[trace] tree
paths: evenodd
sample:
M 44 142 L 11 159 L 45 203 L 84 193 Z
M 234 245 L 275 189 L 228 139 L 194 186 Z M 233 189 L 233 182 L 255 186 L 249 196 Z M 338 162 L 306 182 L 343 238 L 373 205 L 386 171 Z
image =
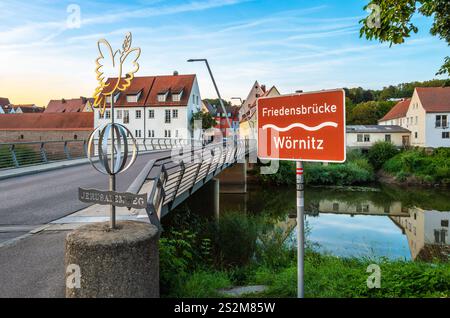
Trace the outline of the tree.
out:
M 205 101 L 210 103 L 213 106 L 220 112 L 222 112 L 219 99 L 218 98 L 216 99 L 205 99 Z M 222 99 L 223 103 L 225 107 L 230 107 L 232 106 L 231 102 L 229 102 L 225 100 Z
M 378 123 L 378 120 L 382 118 L 395 104 L 395 102 L 391 102 L 381 101 L 380 102 L 374 101 L 370 101 L 368 102 L 364 102 L 354 106 L 349 115 L 347 115 L 348 119 L 347 122 L 348 124 L 363 125 L 374 125 Z
M 378 141 L 369 149 L 368 156 L 369 161 L 373 166 L 376 170 L 380 169 L 384 164 L 387 161 L 399 153 L 398 152 L 397 148 L 390 142 Z
M 364 36 L 370 40 L 375 39 L 381 42 L 388 42 L 392 45 L 404 43 L 406 38 L 410 37 L 411 33 L 417 33 L 418 29 L 411 21 L 413 15 L 417 12 L 427 17 L 433 17 L 433 23 L 430 32 L 433 36 L 437 36 L 441 39 L 446 41 L 450 45 L 450 0 L 372 0 L 363 8 L 366 10 L 370 9 L 374 11 L 366 18 L 359 21 L 362 25 L 360 32 L 360 37 Z M 436 75 L 450 75 L 450 55 L 444 59 L 444 63 Z
M 217 123 L 213 116 L 209 113 L 205 113 L 200 111 L 194 114 L 191 120 L 191 124 L 192 128 L 194 125 L 194 121 L 199 120 L 203 121 L 202 122 L 202 129 L 204 130 L 212 128 L 216 126 L 218 124 Z

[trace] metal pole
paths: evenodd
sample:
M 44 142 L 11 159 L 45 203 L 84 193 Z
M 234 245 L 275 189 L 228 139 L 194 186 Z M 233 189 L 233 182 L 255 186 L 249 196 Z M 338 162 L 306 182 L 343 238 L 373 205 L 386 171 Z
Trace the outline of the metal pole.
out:
M 111 169 L 112 175 L 110 175 L 110 191 L 115 191 L 116 189 L 116 179 L 114 173 L 115 150 L 114 146 L 115 142 L 114 133 L 115 132 L 114 127 L 115 120 L 114 107 L 114 91 L 111 97 L 111 125 L 112 123 L 111 132 Z M 116 226 L 116 209 L 114 205 L 110 205 L 110 228 L 115 230 Z
M 230 130 L 232 129 L 231 123 L 224 105 L 219 91 L 213 75 L 208 62 L 205 58 L 205 62 L 210 75 L 214 86 L 219 99 L 219 100 L 222 110 L 224 113 L 226 117 L 228 126 L 229 126 Z
M 296 165 L 297 203 L 297 237 L 298 271 L 298 298 L 304 298 L 304 246 L 305 242 L 304 229 L 304 187 L 303 164 L 301 161 L 297 161 Z

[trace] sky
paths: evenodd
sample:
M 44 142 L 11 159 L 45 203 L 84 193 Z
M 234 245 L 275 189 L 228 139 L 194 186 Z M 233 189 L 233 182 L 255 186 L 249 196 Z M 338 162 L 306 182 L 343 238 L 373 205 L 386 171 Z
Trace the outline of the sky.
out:
M 96 86 L 95 63 L 98 54 L 96 40 L 106 38 L 114 48 L 121 48 L 126 31 L 133 32 L 133 45 L 142 48 L 139 76 L 172 74 L 176 70 L 181 74 L 197 74 L 203 98 L 216 98 L 214 88 L 204 65 L 185 61 L 190 58 L 208 58 L 223 98 L 240 97 L 245 99 L 255 80 L 268 86 L 276 85 L 281 93 L 348 87 L 381 88 L 386 85 L 433 79 L 449 50 L 445 42 L 428 34 L 432 21 L 428 18 L 416 16 L 413 21 L 421 30 L 402 45 L 393 47 L 359 38 L 359 20 L 369 14 L 362 9 L 368 0 L 201 0 L 75 1 L 38 0 L 32 1 L 0 0 L 0 11 L 2 15 L 2 26 L 0 33 L 0 97 L 9 97 L 12 103 L 32 103 L 43 106 L 51 99 L 92 96 Z

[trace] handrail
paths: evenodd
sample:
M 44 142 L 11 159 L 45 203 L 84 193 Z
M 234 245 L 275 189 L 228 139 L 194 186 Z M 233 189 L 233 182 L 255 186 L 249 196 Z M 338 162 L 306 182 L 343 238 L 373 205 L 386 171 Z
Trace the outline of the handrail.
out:
M 136 194 L 142 187 L 146 181 L 153 181 L 152 187 L 148 194 L 148 205 L 146 211 L 151 222 L 160 227 L 160 219 L 185 200 L 205 184 L 225 169 L 236 163 L 244 161 L 246 155 L 255 150 L 246 140 L 239 140 L 226 143 L 214 143 L 201 146 L 189 145 L 186 147 L 177 148 L 179 153 L 172 152 L 172 154 L 149 162 L 133 183 L 128 190 Z

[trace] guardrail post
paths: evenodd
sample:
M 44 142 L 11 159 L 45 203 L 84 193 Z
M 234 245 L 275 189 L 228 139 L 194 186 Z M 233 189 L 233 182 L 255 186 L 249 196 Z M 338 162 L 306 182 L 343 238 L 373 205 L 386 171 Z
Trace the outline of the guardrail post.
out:
M 18 161 L 17 158 L 15 151 L 15 146 L 14 144 L 10 146 L 9 151 L 10 149 L 12 159 L 14 164 L 16 168 L 20 166 Z
M 68 143 L 66 140 L 64 143 L 64 152 L 66 156 L 66 157 L 69 161 L 71 159 L 68 147 Z
M 88 147 L 87 142 L 85 139 L 83 142 L 83 148 L 85 156 L 87 157 L 88 153 Z
M 45 150 L 44 144 L 46 143 L 42 142 L 40 147 L 40 151 L 41 157 L 43 162 L 47 163 L 48 161 L 47 156 Z

